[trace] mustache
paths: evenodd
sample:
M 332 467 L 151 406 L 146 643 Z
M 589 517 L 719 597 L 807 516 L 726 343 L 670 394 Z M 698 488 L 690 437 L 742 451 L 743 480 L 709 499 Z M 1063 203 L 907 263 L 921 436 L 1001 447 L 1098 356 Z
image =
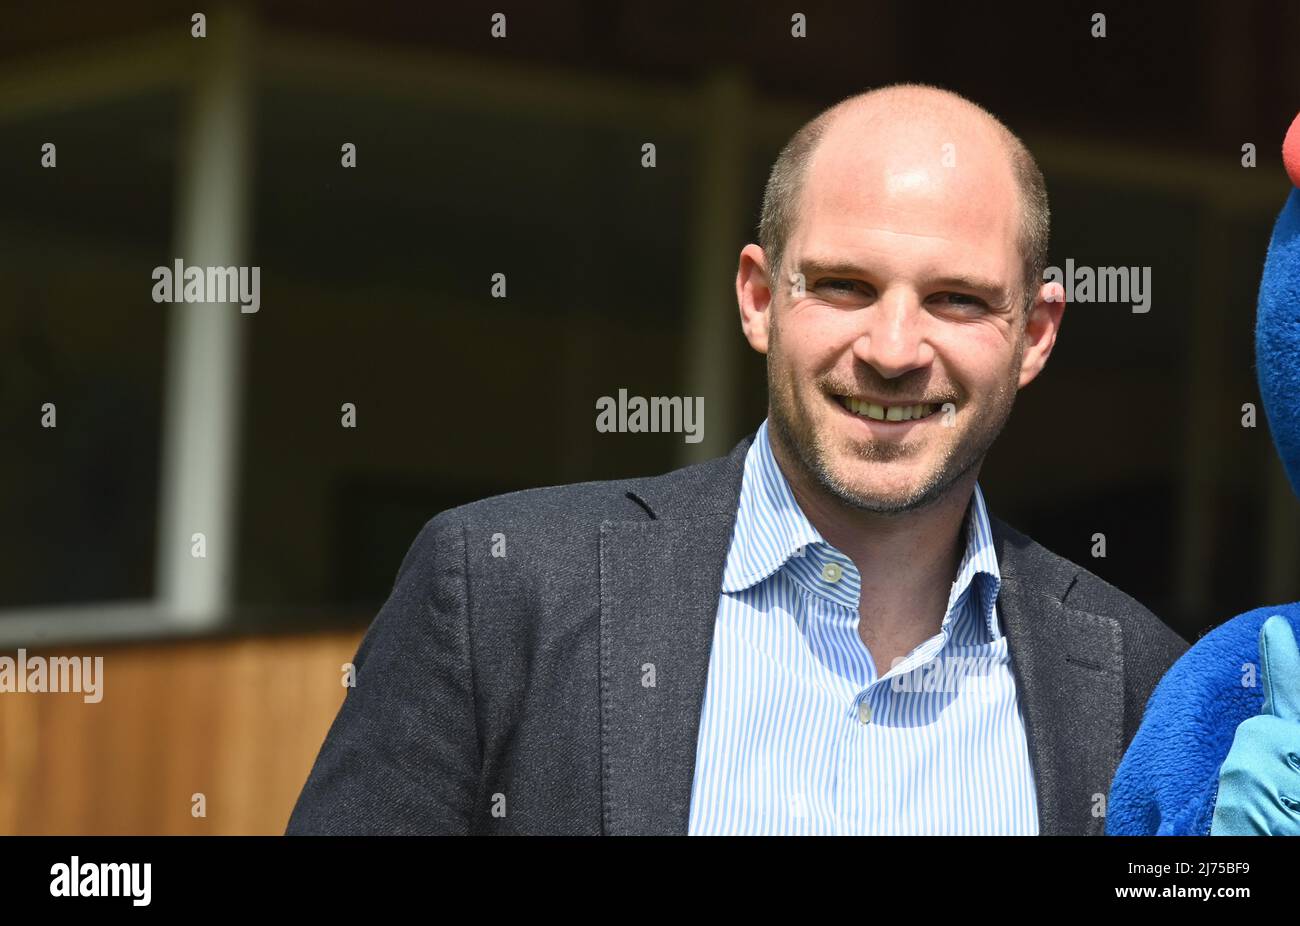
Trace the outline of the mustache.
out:
M 942 404 L 946 402 L 956 402 L 961 398 L 956 390 L 927 388 L 918 383 L 908 383 L 905 378 L 898 380 L 882 380 L 865 383 L 846 384 L 829 382 L 820 385 L 824 392 L 836 396 L 854 396 L 867 395 L 887 401 L 901 400 L 909 402 L 931 404 Z

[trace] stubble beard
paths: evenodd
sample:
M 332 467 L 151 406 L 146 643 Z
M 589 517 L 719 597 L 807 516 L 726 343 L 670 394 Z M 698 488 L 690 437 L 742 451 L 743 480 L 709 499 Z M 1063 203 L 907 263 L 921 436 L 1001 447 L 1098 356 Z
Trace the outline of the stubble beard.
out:
M 1018 346 L 1010 374 L 992 394 L 986 407 L 975 417 L 967 410 L 968 422 L 955 441 L 946 444 L 919 484 L 902 494 L 883 496 L 851 484 L 835 471 L 825 437 L 817 432 L 810 413 L 781 360 L 776 324 L 772 326 L 767 357 L 770 432 L 812 484 L 848 508 L 883 515 L 896 515 L 921 509 L 940 501 L 961 478 L 980 465 L 1009 418 L 1017 391 L 1016 376 L 1023 347 Z M 850 452 L 862 462 L 884 464 L 919 455 L 923 450 L 903 441 L 872 440 L 851 445 Z M 819 382 L 811 385 L 811 396 L 820 397 L 827 395 Z M 940 420 L 929 427 L 944 427 Z

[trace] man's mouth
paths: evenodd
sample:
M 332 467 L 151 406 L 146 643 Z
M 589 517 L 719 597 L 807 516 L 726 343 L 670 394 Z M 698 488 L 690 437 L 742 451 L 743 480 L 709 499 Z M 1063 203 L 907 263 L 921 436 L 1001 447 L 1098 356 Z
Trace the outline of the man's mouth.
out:
M 902 422 L 929 418 L 943 407 L 937 403 L 896 403 L 884 404 L 849 396 L 835 396 L 839 404 L 852 414 L 876 421 Z

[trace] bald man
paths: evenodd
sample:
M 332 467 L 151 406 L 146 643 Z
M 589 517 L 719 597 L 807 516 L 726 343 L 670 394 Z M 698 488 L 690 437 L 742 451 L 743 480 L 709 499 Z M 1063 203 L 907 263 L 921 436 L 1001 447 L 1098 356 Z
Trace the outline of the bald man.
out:
M 355 659 L 357 674 L 289 821 L 288 833 L 741 834 L 1102 834 L 1108 786 L 1155 684 L 1187 644 L 1134 600 L 989 515 L 976 479 L 1018 393 L 1045 369 L 1066 307 L 1058 284 L 1043 285 L 1049 222 L 1043 177 L 1025 146 L 988 112 L 954 94 L 928 86 L 898 85 L 847 98 L 800 129 L 780 154 L 768 180 L 757 242 L 741 250 L 736 285 L 743 335 L 768 360 L 768 417 L 727 456 L 656 477 L 535 489 L 487 499 L 434 516 L 417 537 Z

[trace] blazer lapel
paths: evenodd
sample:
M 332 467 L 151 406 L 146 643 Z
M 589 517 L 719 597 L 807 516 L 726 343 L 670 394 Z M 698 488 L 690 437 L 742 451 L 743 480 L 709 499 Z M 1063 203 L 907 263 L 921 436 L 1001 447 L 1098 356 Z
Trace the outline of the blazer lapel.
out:
M 1004 525 L 993 521 L 1002 579 L 997 608 L 1006 636 L 1025 723 L 1036 786 L 1041 835 L 1103 835 L 1106 802 L 1111 781 L 1121 756 L 1124 686 L 1120 627 L 1113 619 L 1073 609 L 1063 602 L 1075 577 L 1035 555 L 1038 548 L 1022 537 L 1010 538 Z
M 601 604 L 600 645 L 602 776 L 602 823 L 605 834 L 683 835 L 687 832 L 698 730 L 724 566 L 734 524 L 745 453 L 751 438 L 746 438 L 727 457 L 648 481 L 631 493 L 653 518 L 602 523 L 600 541 Z

